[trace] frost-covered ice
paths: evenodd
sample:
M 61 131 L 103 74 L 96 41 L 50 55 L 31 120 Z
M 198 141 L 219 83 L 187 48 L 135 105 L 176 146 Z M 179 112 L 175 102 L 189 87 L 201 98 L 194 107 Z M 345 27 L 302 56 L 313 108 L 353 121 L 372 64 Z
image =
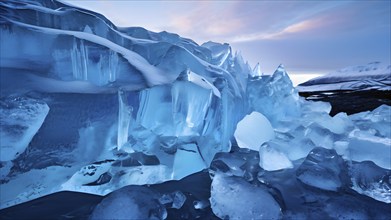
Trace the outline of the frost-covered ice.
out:
M 19 155 L 24 152 L 28 145 L 43 123 L 49 111 L 48 105 L 42 101 L 29 98 L 19 97 L 0 100 L 0 141 L 1 139 L 0 146 L 1 151 L 0 156 L 0 161 L 9 161 L 14 159 Z

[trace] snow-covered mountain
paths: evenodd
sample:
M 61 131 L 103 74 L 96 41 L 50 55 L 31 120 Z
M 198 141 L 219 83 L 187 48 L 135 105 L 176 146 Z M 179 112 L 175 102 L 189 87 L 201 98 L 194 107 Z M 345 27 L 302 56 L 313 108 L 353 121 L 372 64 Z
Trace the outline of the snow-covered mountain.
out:
M 373 62 L 366 65 L 354 66 L 349 67 L 321 76 L 317 77 L 306 82 L 298 85 L 297 89 L 302 92 L 321 91 L 349 90 L 391 90 L 391 65 L 378 62 Z

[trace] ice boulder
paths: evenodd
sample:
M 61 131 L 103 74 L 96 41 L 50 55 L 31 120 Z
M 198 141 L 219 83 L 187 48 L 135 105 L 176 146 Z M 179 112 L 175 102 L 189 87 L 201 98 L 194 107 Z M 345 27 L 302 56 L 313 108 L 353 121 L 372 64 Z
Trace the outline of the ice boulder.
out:
M 210 202 L 214 214 L 223 219 L 275 219 L 279 219 L 281 215 L 281 208 L 274 198 L 263 188 L 252 185 L 241 178 L 233 177 L 228 177 L 223 174 L 218 174 L 213 177 Z
M 165 208 L 159 201 L 159 195 L 146 187 L 140 186 L 126 186 L 110 194 L 99 203 L 95 208 L 90 217 L 92 219 L 165 219 L 167 216 L 167 212 Z
M 0 146 L 1 152 L 0 157 L 0 161 L 9 161 L 14 159 L 23 152 L 25 151 L 33 137 L 38 131 L 42 125 L 49 111 L 48 105 L 42 101 L 34 99 L 21 97 L 12 98 L 0 99 Z
M 239 147 L 246 148 L 254 150 L 258 150 L 261 145 L 265 142 L 270 140 L 274 138 L 274 131 L 272 126 L 269 121 L 262 113 L 257 112 L 253 112 L 250 114 L 245 116 L 237 125 L 234 135 L 235 138 Z
M 310 186 L 325 190 L 332 191 L 337 191 L 344 186 L 347 181 L 347 168 L 345 163 L 341 156 L 337 154 L 335 150 L 331 150 L 317 147 L 312 150 L 304 161 L 296 171 L 297 178 L 303 183 Z
M 370 197 L 379 201 L 387 203 L 391 203 L 391 171 L 380 167 L 370 161 L 366 161 L 362 162 L 353 162 L 349 169 L 350 174 L 352 183 L 352 189 L 359 193 Z

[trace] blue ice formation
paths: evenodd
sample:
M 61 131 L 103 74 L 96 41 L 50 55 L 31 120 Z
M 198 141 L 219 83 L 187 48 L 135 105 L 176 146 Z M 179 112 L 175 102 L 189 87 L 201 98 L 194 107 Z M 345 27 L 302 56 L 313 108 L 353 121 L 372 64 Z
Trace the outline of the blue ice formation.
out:
M 120 216 L 106 216 L 111 219 L 125 215 L 143 219 L 149 211 L 155 213 L 157 218 L 167 217 L 161 204 L 171 204 L 172 208 L 181 208 L 186 200 L 184 194 L 158 195 L 141 187 L 137 194 L 144 194 L 157 200 L 126 195 L 138 190 L 126 186 L 160 183 L 181 178 L 208 168 L 213 179 L 210 202 L 214 214 L 221 218 L 279 218 L 283 216 L 300 217 L 300 213 L 283 213 L 284 200 L 293 207 L 298 193 L 290 193 L 289 186 L 304 193 L 306 202 L 313 203 L 313 192 L 308 193 L 306 187 L 321 191 L 324 199 L 332 191 L 349 190 L 385 203 L 390 203 L 391 135 L 389 128 L 391 107 L 383 105 L 371 112 L 364 112 L 349 116 L 342 112 L 331 118 L 329 103 L 306 101 L 300 98 L 282 64 L 272 75 L 263 74 L 258 64 L 253 70 L 238 53 L 234 53 L 228 44 L 209 42 L 199 45 L 193 41 L 168 32 L 155 33 L 139 27 L 119 28 L 100 14 L 54 1 L 17 1 L 7 0 L 0 2 L 0 87 L 1 154 L 0 159 L 0 208 L 4 208 L 55 192 L 65 190 L 105 195 L 118 189 L 122 189 L 109 195 L 94 211 L 92 218 L 101 218 L 107 210 L 115 211 L 124 201 L 139 212 L 129 213 L 123 209 Z M 250 211 L 244 215 L 240 206 L 223 198 L 230 193 L 238 204 L 254 203 L 248 207 Z M 198 208 L 206 207 L 209 201 L 203 200 L 193 205 Z M 282 199 L 277 197 L 274 188 L 280 190 Z M 141 203 L 149 204 L 145 209 L 138 209 Z M 262 196 L 254 199 L 254 192 Z
M 4 174 L 26 175 L 32 170 L 60 166 L 71 167 L 68 172 L 71 178 L 57 180 L 60 189 L 71 190 L 103 194 L 128 184 L 141 184 L 161 182 L 172 179 L 178 179 L 207 168 L 217 152 L 229 152 L 234 141 L 233 135 L 237 122 L 242 119 L 247 110 L 246 88 L 248 75 L 252 75 L 252 70 L 239 54 L 233 52 L 228 44 L 209 42 L 199 45 L 191 40 L 166 32 L 156 33 L 140 28 L 118 28 L 102 15 L 55 1 L 2 1 L 1 5 L 1 99 L 5 102 L 10 99 L 37 100 L 36 118 L 26 118 L 20 125 L 25 127 L 34 124 L 33 130 L 19 129 L 19 136 L 25 137 L 26 141 L 19 140 L 18 146 L 2 145 L 2 161 L 4 168 L 16 165 L 22 169 L 9 170 Z M 134 156 L 143 159 L 154 156 L 156 161 L 151 164 L 138 161 Z M 2 106 L 2 118 L 17 111 Z M 133 160 L 135 164 L 116 166 L 117 160 L 124 161 Z M 1 143 L 12 142 L 10 135 L 5 134 Z M 44 157 L 41 163 L 34 163 L 38 156 Z

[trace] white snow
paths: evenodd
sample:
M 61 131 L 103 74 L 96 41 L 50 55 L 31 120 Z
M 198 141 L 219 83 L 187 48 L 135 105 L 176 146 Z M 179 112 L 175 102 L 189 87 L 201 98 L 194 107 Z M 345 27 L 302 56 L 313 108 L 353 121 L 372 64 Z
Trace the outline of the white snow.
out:
M 377 62 L 373 62 L 363 66 L 355 66 L 344 68 L 340 70 L 312 79 L 298 86 L 297 89 L 302 92 L 319 91 L 348 90 L 359 90 L 363 89 L 366 90 L 370 89 L 387 90 L 391 90 L 391 65 Z

